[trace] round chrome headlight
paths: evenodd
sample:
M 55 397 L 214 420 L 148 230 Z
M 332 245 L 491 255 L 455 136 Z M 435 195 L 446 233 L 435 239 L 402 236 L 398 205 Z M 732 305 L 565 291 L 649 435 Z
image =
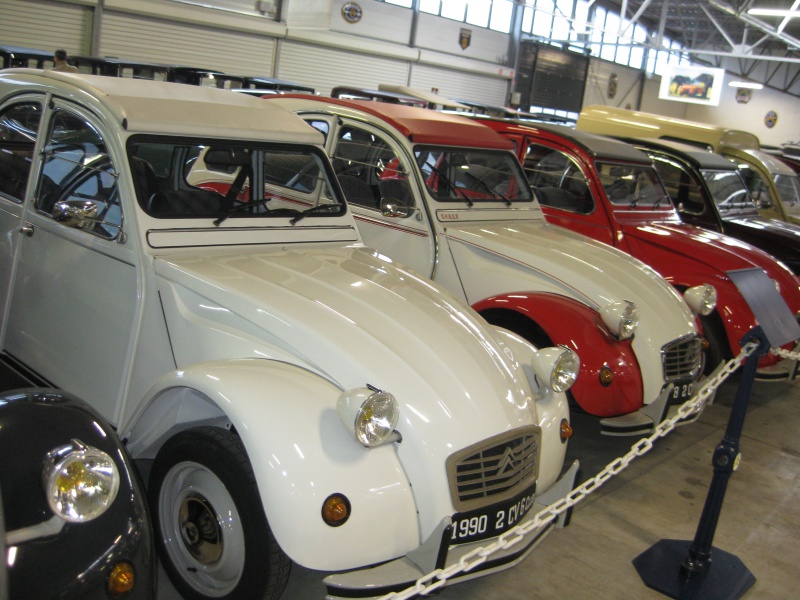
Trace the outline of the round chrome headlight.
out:
M 100 516 L 111 506 L 118 492 L 120 481 L 120 475 L 117 467 L 111 456 L 101 450 L 83 444 L 77 440 L 73 440 L 72 444 L 60 447 L 49 453 L 44 469 L 43 476 L 46 495 L 51 510 L 60 517 L 71 522 L 87 522 Z
M 717 301 L 717 296 L 716 289 L 711 284 L 703 284 L 686 289 L 684 295 L 684 299 L 692 310 L 697 314 L 705 316 L 711 313 L 715 309 Z
M 392 394 L 380 390 L 368 388 L 357 388 L 341 393 L 337 403 L 337 411 L 345 427 L 353 431 L 357 440 L 366 447 L 376 447 L 388 440 L 394 431 L 399 418 L 399 405 Z
M 612 333 L 620 339 L 627 339 L 632 337 L 639 324 L 638 309 L 633 302 L 625 301 L 620 302 L 614 302 L 604 307 L 600 312 L 602 320 Z
M 550 387 L 555 392 L 566 392 L 573 384 L 577 378 L 580 367 L 580 359 L 574 351 L 565 347 L 549 347 L 538 350 L 532 361 L 534 371 L 539 381 Z

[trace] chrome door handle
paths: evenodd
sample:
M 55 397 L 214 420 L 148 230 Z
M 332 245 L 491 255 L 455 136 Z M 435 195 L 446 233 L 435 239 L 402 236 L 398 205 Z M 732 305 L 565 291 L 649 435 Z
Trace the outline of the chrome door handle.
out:
M 32 236 L 34 232 L 34 228 L 32 224 L 28 224 L 22 226 L 19 231 L 29 237 L 31 237 Z

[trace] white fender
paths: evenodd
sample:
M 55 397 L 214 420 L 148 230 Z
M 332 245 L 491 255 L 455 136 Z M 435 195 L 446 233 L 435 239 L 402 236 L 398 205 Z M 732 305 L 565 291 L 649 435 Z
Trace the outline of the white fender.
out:
M 541 453 L 537 482 L 537 493 L 545 492 L 559 479 L 566 455 L 567 443 L 561 441 L 561 421 L 570 417 L 568 400 L 564 393 L 557 393 L 548 387 L 539 385 L 533 372 L 532 359 L 536 352 L 536 348 L 513 332 L 500 328 L 495 328 L 497 334 L 514 354 L 514 359 L 521 364 L 534 392 L 535 414 L 542 433 L 541 448 L 547 450 Z
M 132 454 L 139 458 L 154 454 L 153 448 L 181 429 L 215 421 L 222 427 L 226 419 L 240 436 L 251 459 L 264 509 L 278 544 L 294 562 L 315 570 L 341 570 L 379 562 L 400 556 L 420 545 L 419 527 L 408 527 L 418 520 L 409 482 L 397 457 L 394 443 L 366 450 L 342 424 L 335 408 L 341 389 L 315 374 L 287 363 L 257 359 L 236 359 L 200 363 L 162 377 L 150 391 L 151 400 L 127 436 Z M 332 493 L 343 493 L 351 501 L 351 518 L 340 527 L 328 527 L 321 518 L 322 503 Z M 363 531 L 373 531 L 375 535 L 364 537 Z M 332 552 L 334 548 L 348 550 Z

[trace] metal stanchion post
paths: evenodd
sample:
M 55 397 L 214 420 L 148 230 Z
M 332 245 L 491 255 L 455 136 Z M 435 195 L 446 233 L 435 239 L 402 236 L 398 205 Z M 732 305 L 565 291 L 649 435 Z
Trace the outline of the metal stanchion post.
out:
M 741 597 L 756 579 L 739 558 L 712 545 L 729 478 L 738 465 L 739 457 L 739 443 L 759 359 L 769 351 L 770 344 L 760 327 L 756 327 L 741 342 L 743 346 L 748 342 L 758 343 L 756 350 L 747 358 L 733 407 L 724 436 L 716 448 L 712 458 L 714 473 L 694 539 L 691 543 L 684 540 L 662 540 L 634 559 L 633 563 L 644 583 L 648 586 L 670 597 L 683 600 L 700 599 L 732 600 Z
M 714 474 L 693 542 L 678 540 L 661 540 L 634 559 L 633 563 L 646 585 L 670 597 L 682 600 L 732 600 L 740 598 L 755 582 L 755 578 L 738 557 L 712 546 L 729 478 L 739 463 L 739 442 L 759 361 L 773 347 L 778 347 L 800 338 L 800 326 L 773 283 L 762 269 L 754 268 L 726 272 L 729 277 L 741 292 L 759 323 L 740 342 L 743 347 L 750 342 L 756 344 L 756 349 L 748 356 L 725 433 L 712 458 Z

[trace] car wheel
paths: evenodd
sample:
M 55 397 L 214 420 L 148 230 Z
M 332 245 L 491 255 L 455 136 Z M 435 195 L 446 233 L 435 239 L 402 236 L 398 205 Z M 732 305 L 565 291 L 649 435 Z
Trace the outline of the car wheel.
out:
M 722 324 L 718 322 L 710 316 L 701 316 L 700 319 L 703 330 L 703 335 L 708 344 L 704 351 L 704 362 L 703 371 L 704 375 L 708 375 L 712 373 L 721 362 L 729 360 L 732 356 L 729 347 L 726 333 Z
M 176 589 L 184 598 L 196 600 L 205 599 L 261 598 L 276 599 L 281 595 L 288 579 L 291 562 L 279 547 L 269 527 L 257 488 L 253 471 L 240 438 L 230 431 L 212 427 L 203 427 L 179 433 L 166 443 L 155 458 L 150 478 L 149 497 L 159 553 L 164 568 Z

